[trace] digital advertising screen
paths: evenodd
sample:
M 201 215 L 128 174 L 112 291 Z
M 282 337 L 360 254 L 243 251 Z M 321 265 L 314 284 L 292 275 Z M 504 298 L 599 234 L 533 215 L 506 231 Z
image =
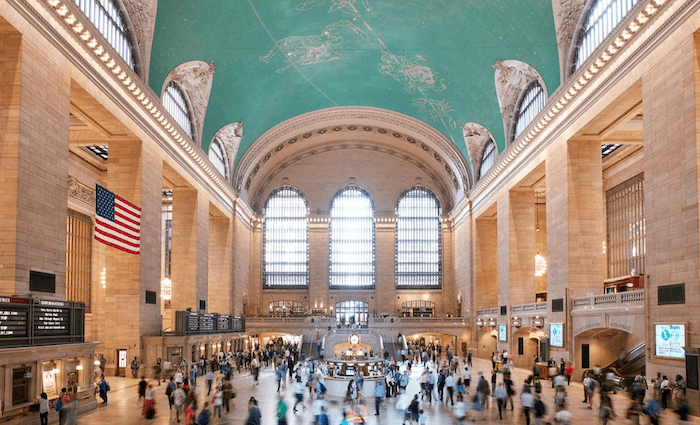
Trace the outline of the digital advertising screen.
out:
M 498 329 L 499 341 L 503 342 L 507 341 L 507 325 L 505 324 L 499 324 Z
M 564 347 L 563 328 L 563 324 L 558 324 L 554 323 L 550 325 L 550 346 L 559 347 Z
M 655 324 L 655 331 L 654 335 L 655 343 L 655 355 L 661 357 L 665 357 L 683 359 L 685 358 L 685 351 L 683 347 L 686 345 L 686 324 Z

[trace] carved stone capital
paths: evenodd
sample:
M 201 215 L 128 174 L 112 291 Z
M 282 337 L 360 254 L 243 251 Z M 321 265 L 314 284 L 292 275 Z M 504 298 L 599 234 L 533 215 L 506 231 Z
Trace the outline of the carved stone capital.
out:
M 69 175 L 68 182 L 68 196 L 74 200 L 81 203 L 88 205 L 94 208 L 95 202 L 95 190 L 82 183 L 73 176 Z

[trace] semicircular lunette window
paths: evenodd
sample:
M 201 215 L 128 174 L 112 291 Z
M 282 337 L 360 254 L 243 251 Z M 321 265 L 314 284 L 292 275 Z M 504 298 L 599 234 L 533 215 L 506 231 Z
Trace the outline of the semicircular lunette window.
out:
M 375 240 L 374 209 L 372 200 L 368 193 L 362 189 L 355 187 L 348 187 L 337 193 L 331 202 L 330 215 L 330 231 L 329 286 L 333 289 L 349 288 L 354 289 L 372 289 L 375 284 Z
M 227 179 L 228 177 L 226 171 L 225 159 L 223 151 L 218 141 L 219 140 L 214 140 L 209 147 L 209 160 L 219 173 Z
M 162 102 L 165 108 L 168 112 L 191 139 L 194 139 L 193 134 L 194 136 L 192 116 L 185 100 L 185 96 L 182 91 L 176 83 L 170 82 L 165 91 L 163 97 Z
M 285 186 L 277 189 L 271 193 L 266 201 L 264 213 L 263 236 L 263 271 L 264 287 L 269 288 L 308 288 L 309 274 L 309 249 L 308 212 L 307 201 L 297 189 Z
M 513 140 L 517 139 L 544 107 L 546 102 L 546 96 L 545 92 L 537 80 L 534 80 L 527 88 L 519 106 L 519 110 L 514 133 Z
M 412 289 L 441 288 L 441 233 L 440 208 L 437 198 L 428 190 L 424 188 L 414 188 L 407 191 L 400 199 L 397 205 L 396 238 L 396 288 Z
M 479 170 L 479 178 L 482 178 L 492 168 L 496 161 L 498 154 L 495 143 L 491 140 L 490 140 L 484 150 L 481 163 Z
M 119 7 L 114 0 L 73 0 L 74 2 L 124 60 L 132 69 L 136 68 L 133 52 L 134 47 L 131 43 L 127 27 L 121 15 Z
M 604 40 L 635 6 L 639 0 L 593 0 L 580 35 L 572 72 L 578 69 L 585 62 Z

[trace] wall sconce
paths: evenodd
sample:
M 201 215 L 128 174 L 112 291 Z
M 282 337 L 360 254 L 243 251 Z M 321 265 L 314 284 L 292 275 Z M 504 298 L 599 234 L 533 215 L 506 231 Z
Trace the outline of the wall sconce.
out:
M 532 320 L 533 326 L 538 327 L 542 327 L 544 324 L 544 319 L 539 317 L 540 316 L 537 316 Z
M 482 327 L 484 326 L 484 322 L 483 319 L 477 319 L 476 324 L 478 325 L 476 326 Z
M 496 320 L 494 319 L 489 319 L 488 324 L 489 326 L 494 327 L 496 326 Z
M 519 318 L 515 317 L 511 320 L 511 325 L 514 327 L 520 327 L 521 325 L 521 320 Z

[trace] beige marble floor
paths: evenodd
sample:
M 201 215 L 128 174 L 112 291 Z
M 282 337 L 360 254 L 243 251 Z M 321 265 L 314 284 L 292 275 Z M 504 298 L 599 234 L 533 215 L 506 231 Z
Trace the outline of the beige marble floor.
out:
M 79 424 L 101 425 L 106 424 L 150 424 L 155 425 L 176 424 L 175 415 L 169 411 L 164 384 L 156 387 L 157 399 L 157 413 L 154 420 L 146 420 L 141 414 L 141 408 L 137 403 L 137 380 L 129 378 L 110 378 L 111 391 L 108 405 L 98 405 L 96 410 L 79 418 Z M 262 424 L 276 425 L 275 410 L 277 399 L 274 371 L 270 368 L 261 372 L 259 385 L 253 385 L 253 381 L 249 374 L 236 375 L 233 381 L 238 393 L 233 410 L 220 419 L 214 418 L 211 424 L 245 424 L 247 413 L 246 407 L 248 399 L 253 396 L 258 399 L 262 413 Z M 583 391 L 580 383 L 572 383 L 568 389 L 567 406 L 573 415 L 572 424 L 590 424 L 599 421 L 593 410 L 589 410 L 583 401 Z M 396 398 L 388 399 L 385 403 L 386 407 L 379 416 L 374 416 L 374 398 L 368 398 L 363 402 L 369 412 L 366 418 L 366 424 L 401 424 L 402 414 L 395 408 Z M 431 404 L 421 403 L 427 418 L 427 424 L 444 425 L 456 423 L 451 408 L 437 402 Z M 291 409 L 294 403 L 291 381 L 288 389 L 281 391 L 289 406 L 288 425 L 312 424 L 311 403 L 307 393 L 305 402 L 307 409 L 296 414 Z M 516 396 L 514 411 L 506 411 L 503 420 L 499 420 L 497 409 L 492 408 L 486 412 L 486 423 L 525 424 L 524 419 L 521 414 Z M 615 413 L 619 416 L 614 423 L 631 423 L 624 417 L 629 402 L 625 394 L 612 395 Z M 339 401 L 327 400 L 330 411 L 330 424 L 335 425 L 340 424 L 343 405 Z M 544 382 L 543 389 L 544 398 L 548 408 L 548 420 L 551 421 L 553 392 L 548 382 Z M 414 367 L 407 393 L 414 394 L 418 392 L 417 380 L 423 369 L 419 366 Z M 476 359 L 473 366 L 473 376 L 477 376 L 479 371 L 488 372 L 490 368 L 490 362 Z M 518 391 L 528 371 L 515 368 L 514 379 Z M 200 399 L 204 402 L 206 394 L 205 381 L 199 377 L 197 389 Z M 661 424 L 675 424 L 679 421 L 671 411 L 665 413 Z M 700 419 L 693 417 L 689 423 L 700 424 Z M 472 382 L 472 393 L 476 383 Z

